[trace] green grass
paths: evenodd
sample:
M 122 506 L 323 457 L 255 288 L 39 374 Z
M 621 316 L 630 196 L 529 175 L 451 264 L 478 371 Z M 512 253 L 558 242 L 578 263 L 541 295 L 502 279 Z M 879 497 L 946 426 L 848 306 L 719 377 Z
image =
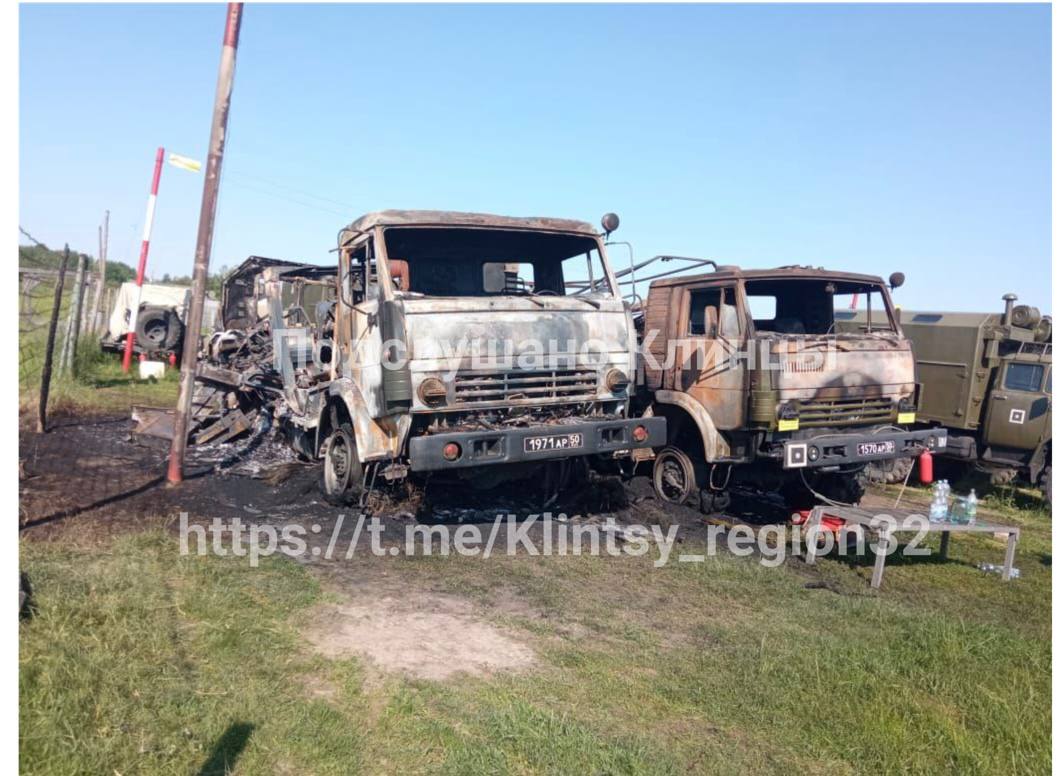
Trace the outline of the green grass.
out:
M 472 599 L 479 613 L 531 645 L 540 661 L 533 672 L 435 682 L 383 675 L 356 659 L 326 660 L 312 653 L 298 633 L 318 604 L 331 598 L 303 566 L 275 558 L 255 570 L 230 558 L 179 558 L 174 539 L 157 533 L 119 536 L 100 549 L 22 540 L 22 566 L 34 582 L 39 611 L 21 625 L 20 683 L 21 765 L 25 773 L 188 773 L 218 762 L 217 747 L 234 755 L 235 773 L 548 773 L 809 772 L 1048 772 L 1050 768 L 1050 567 L 1038 561 L 1048 549 L 1048 515 L 1025 511 L 1028 541 L 1017 557 L 1024 576 L 1008 584 L 973 567 L 980 558 L 999 559 L 1002 545 L 989 537 L 953 537 L 950 562 L 891 562 L 881 595 L 867 590 L 868 568 L 825 557 L 812 572 L 795 561 L 773 570 L 731 555 L 654 570 L 648 558 L 433 558 L 359 560 L 358 579 L 382 572 L 399 590 L 447 592 Z M 806 582 L 822 577 L 832 589 L 806 588 Z M 306 689 L 321 685 L 332 690 L 323 700 Z
M 179 381 L 179 370 L 169 369 L 162 381 L 142 381 L 137 378 L 136 363 L 128 375 L 121 372 L 121 354 L 101 352 L 98 335 L 81 333 L 73 370 L 64 372 L 58 367 L 65 334 L 65 328 L 72 302 L 73 273 L 67 273 L 66 290 L 62 297 L 53 357 L 53 368 L 48 405 L 49 415 L 73 412 L 127 412 L 132 404 L 170 406 L 176 403 Z M 49 318 L 54 300 L 53 285 L 40 284 L 29 299 L 20 299 L 19 376 L 20 414 L 37 412 Z M 91 305 L 95 289 L 90 289 L 86 294 L 85 305 Z

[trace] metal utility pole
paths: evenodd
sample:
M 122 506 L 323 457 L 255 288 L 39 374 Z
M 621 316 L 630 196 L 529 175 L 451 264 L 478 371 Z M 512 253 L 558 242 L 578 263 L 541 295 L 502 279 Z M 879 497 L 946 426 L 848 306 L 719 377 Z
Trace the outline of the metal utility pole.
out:
M 175 416 L 167 479 L 173 485 L 183 480 L 183 465 L 194 386 L 213 233 L 230 104 L 235 72 L 236 56 L 243 3 L 228 3 L 227 13 L 212 122 L 194 265 L 190 306 L 187 318 L 182 358 L 180 390 Z
M 105 214 L 104 222 L 99 231 L 99 250 L 97 266 L 98 276 L 89 324 L 86 330 L 94 334 L 99 332 L 102 327 L 102 315 L 100 309 L 105 285 L 106 257 L 108 245 L 109 209 Z
M 46 431 L 46 420 L 47 406 L 52 372 L 53 354 L 66 271 L 69 258 L 69 247 L 67 243 L 64 247 L 64 253 L 55 287 L 53 306 L 51 313 L 41 375 L 41 385 L 38 406 L 37 431 L 41 433 Z

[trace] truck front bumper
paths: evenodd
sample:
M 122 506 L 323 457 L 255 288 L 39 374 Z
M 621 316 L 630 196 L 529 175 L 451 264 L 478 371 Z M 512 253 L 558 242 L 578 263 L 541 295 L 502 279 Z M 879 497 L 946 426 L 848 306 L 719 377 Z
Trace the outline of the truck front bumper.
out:
M 945 429 L 927 429 L 912 431 L 889 431 L 878 433 L 827 434 L 807 439 L 788 440 L 783 443 L 782 465 L 784 469 L 817 468 L 864 463 L 919 455 L 924 450 L 937 451 L 946 448 L 947 438 Z
M 636 418 L 467 432 L 440 433 L 410 438 L 409 444 L 409 462 L 412 471 L 435 471 L 496 464 L 549 460 L 599 454 L 611 454 L 634 449 L 660 447 L 666 444 L 666 419 L 659 417 Z M 647 434 L 641 442 L 634 441 L 634 430 L 641 426 Z M 454 443 L 460 453 L 454 458 L 446 456 L 446 449 L 452 455 Z

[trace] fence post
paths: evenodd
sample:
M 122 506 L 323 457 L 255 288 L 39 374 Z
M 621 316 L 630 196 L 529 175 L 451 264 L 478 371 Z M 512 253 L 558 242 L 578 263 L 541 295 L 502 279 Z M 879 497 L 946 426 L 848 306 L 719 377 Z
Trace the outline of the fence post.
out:
M 66 336 L 61 353 L 60 370 L 74 372 L 74 364 L 80 328 L 84 293 L 84 277 L 87 256 L 79 253 L 74 285 L 72 289 L 71 308 L 69 312 Z
M 69 247 L 67 243 L 64 247 L 63 261 L 60 266 L 55 288 L 53 306 L 50 318 L 41 376 L 41 386 L 38 407 L 37 431 L 42 433 L 46 431 L 46 420 L 47 404 L 50 387 L 54 346 L 65 277 L 69 256 Z
M 108 243 L 109 215 L 109 209 L 105 213 L 104 223 L 99 230 L 99 253 L 97 263 L 97 269 L 98 275 L 90 320 L 86 331 L 99 335 L 102 322 L 100 308 L 105 286 L 106 264 Z

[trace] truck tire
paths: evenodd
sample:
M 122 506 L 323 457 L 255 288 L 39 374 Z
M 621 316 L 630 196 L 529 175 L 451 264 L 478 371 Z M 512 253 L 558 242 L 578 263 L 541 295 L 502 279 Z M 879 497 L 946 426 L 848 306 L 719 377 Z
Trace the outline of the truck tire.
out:
M 320 484 L 325 501 L 333 505 L 342 506 L 351 504 L 361 491 L 363 479 L 363 467 L 360 461 L 352 428 L 348 423 L 342 423 L 329 435 L 324 446 L 324 461 Z
M 807 510 L 820 503 L 829 503 L 817 497 L 813 491 L 830 500 L 840 504 L 858 505 L 864 495 L 868 478 L 864 469 L 854 472 L 820 475 L 809 481 L 809 488 L 800 478 L 789 480 L 779 491 L 788 508 L 794 511 Z
M 887 461 L 872 462 L 865 467 L 866 476 L 870 482 L 888 484 L 900 484 L 905 483 L 915 463 L 913 458 L 898 458 Z
M 184 325 L 180 320 L 175 310 L 166 307 L 150 306 L 142 309 L 137 317 L 136 330 L 136 340 L 142 350 L 146 352 L 171 351 L 175 350 L 182 340 L 184 332 Z
M 678 448 L 673 446 L 665 448 L 657 454 L 653 468 L 652 481 L 657 497 L 666 502 L 676 504 L 684 504 L 689 498 L 696 487 L 696 479 L 694 466 L 688 455 Z

